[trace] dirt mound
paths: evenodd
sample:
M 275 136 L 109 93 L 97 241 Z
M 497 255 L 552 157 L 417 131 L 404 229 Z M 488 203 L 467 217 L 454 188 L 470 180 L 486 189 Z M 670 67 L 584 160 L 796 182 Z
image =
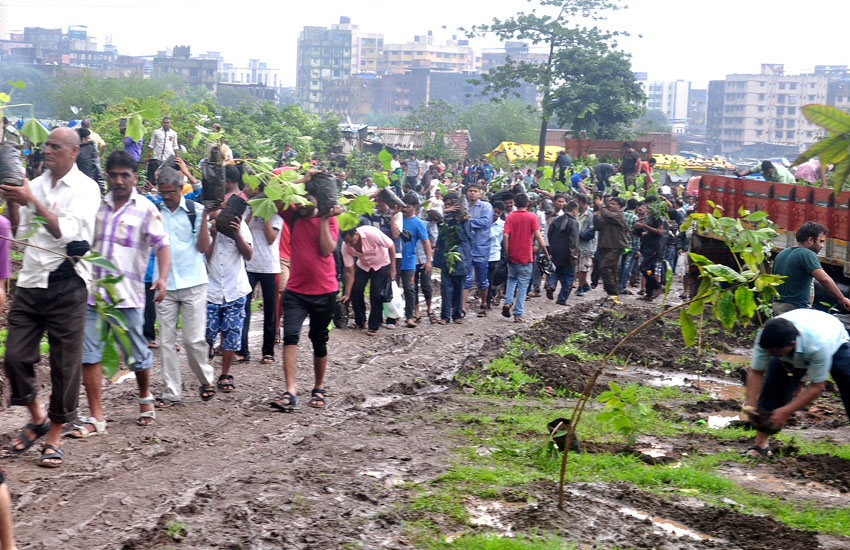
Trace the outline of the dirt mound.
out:
M 781 475 L 796 479 L 804 479 L 819 482 L 834 487 L 842 493 L 850 492 L 850 460 L 830 455 L 818 454 L 812 455 L 806 454 L 778 459 L 771 464 L 772 468 Z
M 682 407 L 683 411 L 687 413 L 707 413 L 725 411 L 734 411 L 739 409 L 740 405 L 740 400 L 732 399 L 710 399 L 710 400 L 687 403 Z
M 524 362 L 524 369 L 527 374 L 536 376 L 541 382 L 538 388 L 529 388 L 529 392 L 542 387 L 550 387 L 554 389 L 566 389 L 578 393 L 582 393 L 590 377 L 596 369 L 596 365 L 592 363 L 580 363 L 558 354 L 546 354 L 540 353 L 527 358 Z
M 651 549 L 744 548 L 751 550 L 772 550 L 776 548 L 819 548 L 816 534 L 791 528 L 768 517 L 745 515 L 731 508 L 715 507 L 681 499 L 665 500 L 624 483 L 602 484 L 570 484 L 567 488 L 567 511 L 557 509 L 557 485 L 553 483 L 541 483 L 525 489 L 538 497 L 538 504 L 522 508 L 511 514 L 507 521 L 517 530 L 538 530 L 555 533 L 588 544 L 601 544 L 628 541 L 629 547 L 639 549 Z M 672 525 L 689 530 L 701 540 L 685 536 L 662 535 L 658 524 Z M 656 523 L 656 529 L 648 528 Z

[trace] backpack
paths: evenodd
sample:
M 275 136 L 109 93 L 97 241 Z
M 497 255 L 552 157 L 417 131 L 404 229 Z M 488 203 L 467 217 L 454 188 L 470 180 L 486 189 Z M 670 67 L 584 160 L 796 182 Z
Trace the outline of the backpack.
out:
M 187 198 L 185 199 L 187 210 L 188 210 L 187 214 L 192 230 L 192 234 L 194 237 L 197 233 L 196 225 L 197 213 L 195 201 Z M 158 206 L 161 209 L 164 203 L 160 202 Z

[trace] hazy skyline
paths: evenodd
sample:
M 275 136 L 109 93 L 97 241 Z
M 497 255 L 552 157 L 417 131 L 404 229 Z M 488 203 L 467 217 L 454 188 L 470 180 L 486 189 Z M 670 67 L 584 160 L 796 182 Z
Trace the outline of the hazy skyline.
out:
M 356 3 L 330 0 L 299 4 L 252 0 L 230 2 L 186 0 L 166 2 L 162 0 L 138 1 L 83 0 L 75 6 L 59 0 L 7 0 L 9 33 L 30 26 L 67 29 L 68 25 L 84 25 L 102 48 L 108 33 L 121 54 L 151 55 L 176 45 L 190 45 L 193 56 L 208 51 L 219 51 L 226 61 L 242 67 L 253 57 L 281 71 L 282 85 L 294 87 L 297 39 L 303 26 L 330 26 L 345 14 L 365 32 L 384 33 L 386 43 L 405 42 L 432 29 L 438 42 L 460 33 L 456 28 L 490 21 L 494 17 L 505 18 L 535 5 L 524 0 L 491 0 L 487 2 L 457 2 L 434 0 L 426 4 L 406 1 L 387 2 L 368 0 Z M 709 80 L 721 79 L 732 73 L 759 73 L 761 63 L 783 63 L 788 74 L 811 71 L 816 64 L 850 64 L 850 55 L 843 46 L 844 24 L 836 1 L 812 0 L 803 4 L 790 0 L 716 0 L 710 3 L 691 0 L 632 0 L 627 9 L 613 13 L 599 26 L 629 32 L 632 36 L 620 38 L 620 47 L 631 54 L 634 71 L 647 72 L 652 80 L 691 80 L 694 88 L 704 88 Z M 473 39 L 472 46 L 485 51 L 500 46 L 498 39 Z M 836 17 L 822 16 L 834 12 Z

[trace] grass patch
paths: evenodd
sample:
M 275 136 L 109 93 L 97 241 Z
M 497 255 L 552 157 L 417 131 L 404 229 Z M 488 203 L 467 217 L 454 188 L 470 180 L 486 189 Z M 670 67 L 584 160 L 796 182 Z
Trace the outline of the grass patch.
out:
M 523 369 L 522 353 L 526 350 L 531 349 L 531 345 L 516 338 L 509 342 L 504 355 L 491 361 L 479 369 L 456 377 L 456 381 L 461 384 L 473 387 L 478 395 L 498 396 L 505 398 L 521 396 L 526 388 L 530 385 L 539 383 L 539 379 L 535 376 L 527 374 Z
M 460 537 L 450 542 L 442 541 L 436 541 L 425 546 L 430 550 L 571 550 L 579 548 L 576 544 L 559 537 L 552 536 L 538 537 L 522 535 L 512 538 L 504 537 L 494 534 L 469 534 Z

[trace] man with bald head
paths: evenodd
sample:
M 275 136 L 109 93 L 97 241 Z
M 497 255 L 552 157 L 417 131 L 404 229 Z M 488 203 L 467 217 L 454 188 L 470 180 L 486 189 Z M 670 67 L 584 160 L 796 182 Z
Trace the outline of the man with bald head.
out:
M 31 182 L 24 180 L 21 186 L 1 185 L 0 191 L 9 205 L 9 216 L 15 236 L 33 246 L 24 246 L 22 267 L 18 275 L 15 297 L 8 316 L 9 324 L 4 366 L 11 388 L 11 405 L 27 406 L 32 419 L 12 440 L 9 450 L 16 453 L 27 451 L 41 436 L 47 436 L 38 465 L 53 468 L 62 465 L 62 452 L 58 446 L 62 425 L 76 418 L 80 384 L 89 266 L 73 258 L 87 254 L 92 238 L 100 197 L 98 185 L 78 169 L 75 162 L 81 144 L 77 133 L 69 128 L 57 128 L 50 133 L 44 146 L 44 164 L 48 170 Z M 49 342 L 52 389 L 47 410 L 38 398 L 34 365 L 40 360 L 40 340 L 46 330 Z

